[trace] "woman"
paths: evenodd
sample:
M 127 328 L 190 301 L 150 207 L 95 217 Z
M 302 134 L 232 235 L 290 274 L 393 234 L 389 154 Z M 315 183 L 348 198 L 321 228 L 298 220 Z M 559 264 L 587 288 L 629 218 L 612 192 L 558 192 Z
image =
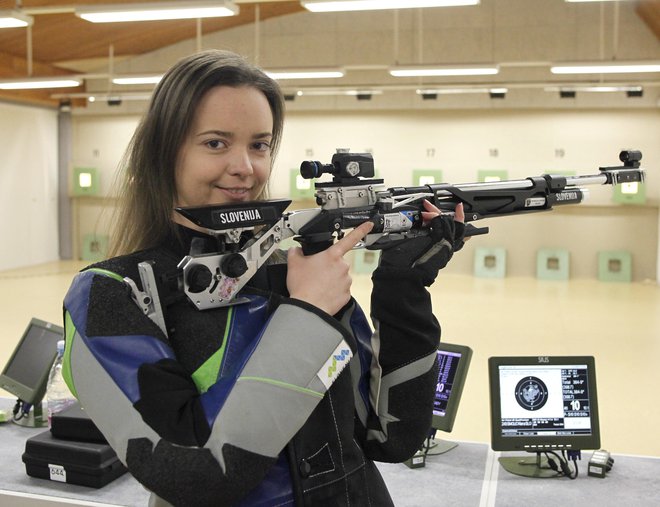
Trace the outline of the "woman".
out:
M 351 299 L 349 268 L 343 257 L 372 227 L 365 222 L 323 252 L 305 257 L 297 247 L 289 250 L 285 283 L 278 283 L 276 270 L 253 278 L 241 294 L 248 301 L 235 306 L 199 311 L 176 291 L 166 292 L 166 280 L 176 280 L 178 262 L 193 248 L 213 251 L 215 240 L 172 210 L 177 206 L 192 206 L 262 199 L 281 138 L 284 102 L 277 84 L 236 54 L 209 50 L 180 61 L 162 79 L 127 152 L 121 216 L 117 221 L 116 257 L 85 269 L 76 277 L 65 299 L 67 374 L 70 387 L 134 477 L 153 493 L 150 504 L 184 506 L 393 505 L 386 488 L 372 460 L 403 461 L 415 453 L 428 433 L 437 373 L 435 358 L 440 332 L 426 288 L 462 242 L 460 227 L 427 202 L 424 214 L 432 234 L 385 251 L 373 277 L 372 317 L 377 331 L 373 333 L 357 303 Z M 132 286 L 140 290 L 139 262 L 150 261 L 159 284 L 165 324 L 162 328 L 144 314 L 134 300 Z

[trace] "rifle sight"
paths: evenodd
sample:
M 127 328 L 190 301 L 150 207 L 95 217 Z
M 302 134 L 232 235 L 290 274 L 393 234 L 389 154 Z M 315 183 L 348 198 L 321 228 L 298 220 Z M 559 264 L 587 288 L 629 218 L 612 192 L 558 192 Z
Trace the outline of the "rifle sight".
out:
M 619 157 L 620 161 L 623 162 L 625 167 L 638 168 L 640 165 L 639 161 L 642 159 L 642 155 L 641 151 L 635 150 L 624 150 L 620 152 Z
M 340 182 L 353 181 L 359 178 L 372 178 L 374 175 L 374 162 L 371 153 L 360 153 L 338 152 L 333 155 L 331 164 L 326 164 L 316 161 L 303 161 L 300 167 L 300 173 L 303 178 L 308 179 L 318 178 L 323 174 L 332 174 L 335 182 Z

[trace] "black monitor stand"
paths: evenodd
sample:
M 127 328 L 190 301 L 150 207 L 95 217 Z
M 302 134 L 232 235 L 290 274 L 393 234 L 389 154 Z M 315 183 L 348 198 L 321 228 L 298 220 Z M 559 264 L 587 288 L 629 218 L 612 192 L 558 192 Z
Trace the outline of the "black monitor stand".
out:
M 548 464 L 547 459 L 540 453 L 536 453 L 535 457 L 514 456 L 512 457 L 500 457 L 498 460 L 505 470 L 513 474 L 526 477 L 537 478 L 553 478 L 562 476 L 557 471 L 552 469 Z

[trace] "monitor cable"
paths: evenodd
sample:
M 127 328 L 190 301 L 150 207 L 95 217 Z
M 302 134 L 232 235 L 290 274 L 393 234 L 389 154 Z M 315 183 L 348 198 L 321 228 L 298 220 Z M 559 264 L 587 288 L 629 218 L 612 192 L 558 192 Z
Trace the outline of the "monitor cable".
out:
M 12 419 L 16 422 L 28 416 L 29 413 L 32 406 L 32 404 L 26 402 L 19 398 L 16 402 L 12 410 Z
M 565 461 L 567 468 L 568 472 L 570 472 L 570 467 L 568 467 L 568 460 L 572 461 L 573 465 L 574 472 L 572 475 L 566 471 L 564 471 L 564 475 L 568 477 L 573 480 L 578 477 L 579 471 L 577 461 L 579 459 L 581 459 L 581 450 L 570 450 L 568 451 L 563 451 L 563 453 L 566 457 Z
M 551 451 L 544 452 L 549 467 L 561 476 L 567 477 L 572 480 L 577 479 L 579 471 L 578 470 L 577 461 L 580 457 L 580 451 L 569 451 L 568 457 L 565 450 L 563 451 L 561 456 L 555 452 Z M 569 465 L 569 460 L 573 462 L 573 466 Z
M 425 444 L 423 448 L 424 454 L 425 457 L 430 456 L 437 456 L 443 454 L 443 452 L 432 452 L 434 453 L 429 452 L 434 448 L 438 446 L 438 442 L 435 441 L 435 439 L 437 432 L 435 429 L 431 429 L 431 430 L 425 441 Z
M 436 446 L 436 442 L 435 444 L 434 439 L 436 433 L 435 430 L 431 429 L 425 441 L 425 443 L 423 447 L 424 455 L 425 457 L 429 456 L 429 452 L 432 448 Z

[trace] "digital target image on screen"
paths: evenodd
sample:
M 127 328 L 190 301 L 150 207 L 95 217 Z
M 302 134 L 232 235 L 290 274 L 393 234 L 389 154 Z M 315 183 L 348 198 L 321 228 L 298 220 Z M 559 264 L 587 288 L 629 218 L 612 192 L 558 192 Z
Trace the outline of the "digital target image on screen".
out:
M 564 432 L 568 434 L 590 433 L 590 417 L 589 390 L 586 365 L 559 365 L 537 366 L 532 369 L 526 366 L 499 366 L 501 392 L 508 395 L 501 398 L 502 435 L 519 435 L 529 433 L 534 434 L 540 432 Z
M 593 357 L 539 357 L 502 358 L 490 358 L 490 365 L 492 433 L 494 450 L 505 450 L 545 448 L 592 448 L 583 445 L 595 445 L 599 434 L 596 398 L 595 369 Z

